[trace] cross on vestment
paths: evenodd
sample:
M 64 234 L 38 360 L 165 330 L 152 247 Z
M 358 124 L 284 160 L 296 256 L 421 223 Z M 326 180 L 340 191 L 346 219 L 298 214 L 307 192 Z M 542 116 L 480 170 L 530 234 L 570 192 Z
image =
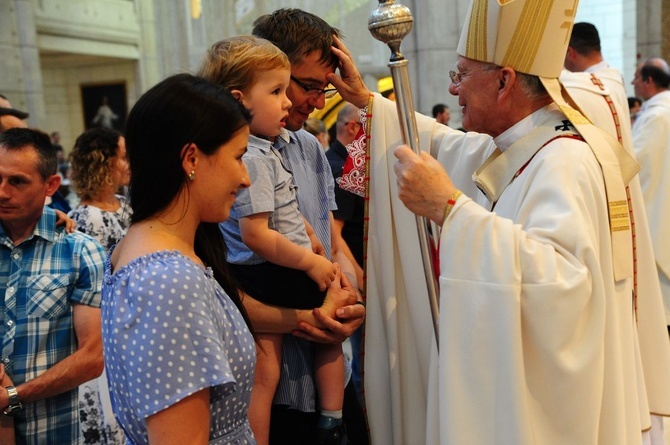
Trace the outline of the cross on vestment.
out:
M 591 74 L 591 81 L 592 81 L 594 85 L 598 86 L 601 90 L 603 90 L 605 89 L 604 85 L 600 79 L 593 74 Z
M 572 127 L 574 128 L 572 124 L 569 120 L 562 120 L 562 125 L 555 126 L 555 130 L 558 131 L 569 131 L 571 126 Z

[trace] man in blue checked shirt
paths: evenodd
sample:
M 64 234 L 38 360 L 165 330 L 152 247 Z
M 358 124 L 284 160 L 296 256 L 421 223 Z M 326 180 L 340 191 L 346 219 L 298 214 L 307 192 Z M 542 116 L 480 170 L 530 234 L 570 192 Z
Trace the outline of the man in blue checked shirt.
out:
M 63 228 L 56 227 L 56 216 L 53 210 L 44 206 L 45 199 L 59 188 L 60 178 L 56 173 L 58 160 L 47 135 L 31 129 L 16 128 L 0 133 L 0 357 L 6 373 L 13 384 L 0 389 L 0 411 L 13 419 L 17 443 L 36 444 L 81 444 L 78 408 L 78 385 L 100 375 L 103 367 L 100 312 L 100 294 L 105 252 L 99 244 L 88 236 L 80 233 L 66 234 Z

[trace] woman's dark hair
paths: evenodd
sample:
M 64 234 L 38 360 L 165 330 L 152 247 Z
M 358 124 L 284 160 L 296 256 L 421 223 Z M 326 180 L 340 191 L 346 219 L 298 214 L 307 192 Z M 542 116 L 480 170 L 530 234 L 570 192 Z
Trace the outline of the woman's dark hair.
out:
M 249 124 L 252 116 L 233 96 L 222 87 L 190 74 L 177 74 L 162 81 L 142 95 L 130 112 L 126 126 L 126 147 L 131 171 L 130 198 L 133 211 L 132 222 L 136 223 L 158 214 L 171 204 L 187 181 L 186 173 L 182 167 L 182 152 L 184 147 L 193 142 L 206 156 L 213 154 L 239 130 Z M 250 330 L 252 326 L 241 302 L 236 283 L 228 271 L 226 260 L 226 245 L 217 223 L 203 223 L 196 230 L 195 252 L 202 261 L 212 269 L 215 278 L 240 310 Z
M 72 151 L 69 155 L 72 169 L 71 176 L 77 194 L 83 199 L 91 199 L 97 195 L 107 182 L 111 184 L 112 178 L 111 168 L 118 154 L 119 144 L 121 133 L 115 130 L 102 127 L 97 127 L 85 131 L 76 140 Z

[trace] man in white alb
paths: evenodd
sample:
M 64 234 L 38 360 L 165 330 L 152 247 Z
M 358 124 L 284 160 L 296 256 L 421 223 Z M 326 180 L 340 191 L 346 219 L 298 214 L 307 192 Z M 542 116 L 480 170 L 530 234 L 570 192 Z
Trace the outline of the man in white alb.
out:
M 366 342 L 375 339 L 374 348 L 366 347 L 365 374 L 376 377 L 365 381 L 369 419 L 375 443 L 482 444 L 641 444 L 650 437 L 650 409 L 633 305 L 633 248 L 626 187 L 640 168 L 620 144 L 597 129 L 563 99 L 559 78 L 575 13 L 576 1 L 512 0 L 502 5 L 496 0 L 472 0 L 457 51 L 460 57 L 451 77 L 450 92 L 459 98 L 466 134 L 436 124 L 434 120 L 417 114 L 420 144 L 438 158 L 416 155 L 402 145 L 395 104 L 352 86 L 352 75 L 331 79 L 344 98 L 360 108 L 367 106 L 370 168 Z M 440 312 L 439 355 L 435 347 L 426 296 L 412 214 L 398 204 L 397 195 L 410 210 L 440 225 Z M 352 70 L 350 57 L 344 48 L 341 57 L 344 74 Z M 662 367 L 652 370 L 664 374 L 670 370 Z M 658 354 L 670 355 L 665 347 Z
M 668 174 L 670 167 L 670 90 L 670 71 L 667 64 L 663 59 L 653 58 L 644 61 L 639 64 L 632 82 L 637 96 L 645 100 L 633 126 L 633 143 L 636 156 L 642 167 L 640 178 L 653 242 L 657 268 L 665 305 L 666 322 L 670 327 L 670 233 L 667 228 L 670 223 L 670 178 Z
M 627 98 L 622 74 L 606 62 L 602 56 L 598 31 L 593 24 L 582 22 L 574 25 L 566 54 L 565 65 L 567 70 L 562 72 L 560 80 L 578 106 L 593 123 L 619 141 L 629 153 L 633 153 L 633 145 Z M 650 412 L 658 414 L 667 413 L 667 402 L 670 391 L 670 380 L 659 370 L 668 369 L 667 354 L 658 354 L 658 351 L 668 347 L 667 334 L 657 327 L 664 322 L 663 301 L 655 264 L 653 247 L 639 177 L 637 176 L 630 182 L 628 193 L 632 203 L 631 216 L 633 223 L 635 262 L 634 298 L 638 331 Z M 651 430 L 653 444 L 663 444 L 662 417 L 652 415 L 652 421 L 658 426 Z

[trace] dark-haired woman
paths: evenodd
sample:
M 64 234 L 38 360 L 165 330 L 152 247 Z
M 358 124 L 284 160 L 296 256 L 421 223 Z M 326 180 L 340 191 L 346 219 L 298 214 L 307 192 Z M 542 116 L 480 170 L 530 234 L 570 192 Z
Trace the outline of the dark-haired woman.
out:
M 114 411 L 130 444 L 256 444 L 247 416 L 256 356 L 255 343 L 236 287 L 226 270 L 225 245 L 217 223 L 227 219 L 237 191 L 250 184 L 242 159 L 248 142 L 250 113 L 222 88 L 186 73 L 162 81 L 142 96 L 132 110 L 127 121 L 126 142 L 131 171 L 130 198 L 134 212 L 131 225 L 125 237 L 112 252 L 106 268 L 103 290 L 103 341 L 106 367 Z M 342 293 L 342 300 L 347 300 L 349 291 L 340 288 L 338 282 L 331 286 L 330 295 Z
M 233 98 L 205 82 L 187 74 L 165 79 L 142 96 L 130 113 L 126 129 L 127 147 L 131 170 L 130 196 L 134 212 L 129 230 L 113 251 L 107 265 L 103 293 L 103 336 L 105 361 L 114 411 L 130 443 L 225 443 L 240 444 L 255 443 L 245 415 L 254 374 L 255 350 L 254 340 L 241 313 L 238 294 L 228 278 L 219 252 L 226 254 L 216 222 L 226 219 L 237 189 L 248 186 L 247 174 L 241 159 L 247 144 L 249 115 Z

